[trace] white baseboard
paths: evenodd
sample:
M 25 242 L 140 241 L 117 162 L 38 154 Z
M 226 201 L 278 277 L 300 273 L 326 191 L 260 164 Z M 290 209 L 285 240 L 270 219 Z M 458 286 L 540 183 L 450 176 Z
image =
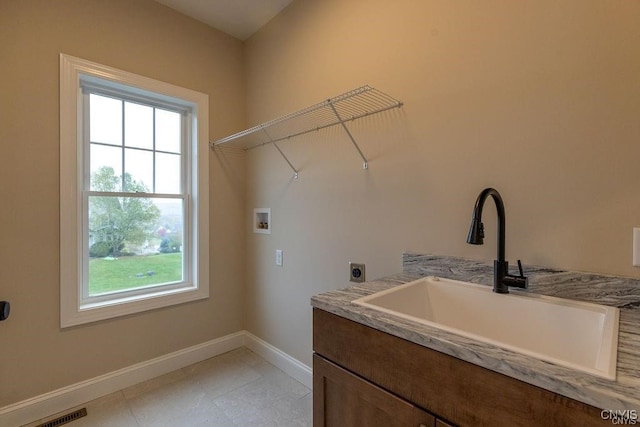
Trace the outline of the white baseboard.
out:
M 312 388 L 312 369 L 306 365 L 277 348 L 252 334 L 245 331 L 245 346 L 264 359 L 277 367 L 309 388 Z
M 53 415 L 114 392 L 232 350 L 245 346 L 310 388 L 312 381 L 311 369 L 292 357 L 246 331 L 241 331 L 121 369 L 10 405 L 0 408 L 0 426 L 21 426 Z

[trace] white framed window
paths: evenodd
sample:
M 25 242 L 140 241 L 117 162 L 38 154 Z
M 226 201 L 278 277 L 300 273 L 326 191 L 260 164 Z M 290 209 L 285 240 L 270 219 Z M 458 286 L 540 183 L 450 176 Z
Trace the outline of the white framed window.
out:
M 60 135 L 61 327 L 67 327 L 209 297 L 208 246 L 208 95 L 81 59 L 60 54 Z

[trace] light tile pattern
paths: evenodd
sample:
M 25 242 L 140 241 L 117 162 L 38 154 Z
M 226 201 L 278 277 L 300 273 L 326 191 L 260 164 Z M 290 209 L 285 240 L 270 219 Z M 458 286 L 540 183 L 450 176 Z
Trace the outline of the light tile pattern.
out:
M 222 427 L 249 426 L 279 427 L 312 425 L 312 397 L 311 390 L 246 348 L 241 348 L 167 374 L 87 403 L 87 416 L 65 425 L 71 427 L 118 427 L 169 426 L 173 427 L 194 426 L 218 426 Z M 38 425 L 42 421 L 30 425 Z

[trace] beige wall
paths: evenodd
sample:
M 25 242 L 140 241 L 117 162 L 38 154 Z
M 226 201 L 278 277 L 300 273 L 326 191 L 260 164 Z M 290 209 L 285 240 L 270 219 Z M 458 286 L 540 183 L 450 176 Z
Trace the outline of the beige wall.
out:
M 247 324 L 249 330 L 307 364 L 311 364 L 310 295 L 345 286 L 348 261 L 366 262 L 369 279 L 401 271 L 401 251 L 408 250 L 492 260 L 495 256 L 495 207 L 485 209 L 486 244 L 482 247 L 466 245 L 465 239 L 475 198 L 484 187 L 493 186 L 503 194 L 507 216 L 507 258 L 511 261 L 585 271 L 640 277 L 640 270 L 631 267 L 632 226 L 640 226 L 640 35 L 640 2 L 595 0 L 493 1 L 399 0 L 297 0 L 245 44 L 245 62 L 248 123 L 254 125 L 367 83 L 405 102 L 403 109 L 353 123 L 352 132 L 370 161 L 369 170 L 362 171 L 358 155 L 339 128 L 281 144 L 283 149 L 300 169 L 300 179 L 292 181 L 290 169 L 271 146 L 250 151 L 247 164 L 247 230 L 251 208 L 271 207 L 273 235 L 247 234 L 249 270 Z M 274 266 L 274 249 L 284 250 L 284 268 Z
M 366 262 L 368 279 L 401 271 L 401 252 L 407 250 L 494 259 L 495 212 L 490 205 L 485 212 L 486 246 L 472 247 L 464 243 L 474 199 L 482 188 L 495 185 L 505 198 L 507 214 L 507 255 L 510 261 L 638 277 L 640 272 L 630 266 L 632 226 L 640 226 L 639 180 L 640 135 L 640 2 L 595 0 L 458 2 L 422 0 L 298 0 L 247 42 L 242 43 L 148 0 L 4 0 L 0 2 L 0 225 L 0 298 L 12 301 L 12 318 L 0 325 L 0 407 L 245 328 L 305 363 L 311 364 L 311 295 L 347 285 L 347 261 Z M 405 101 L 404 108 L 353 123 L 351 129 L 371 163 L 364 172 L 358 155 L 339 128 L 281 144 L 301 173 L 297 181 L 272 146 L 253 150 L 247 156 L 236 150 L 211 151 L 211 299 L 64 330 L 59 329 L 58 53 L 62 52 L 210 94 L 211 139 L 235 132 L 247 124 L 256 124 L 367 83 Z M 272 235 L 249 234 L 253 207 L 272 207 Z M 274 249 L 284 249 L 284 268 L 274 266 Z
M 211 193 L 211 297 L 207 300 L 63 330 L 59 326 L 59 56 L 61 52 L 209 94 L 211 138 L 221 137 L 244 125 L 242 66 L 242 43 L 150 0 L 1 0 L 0 7 L 0 298 L 12 302 L 12 316 L 0 325 L 0 407 L 102 374 L 241 330 L 243 326 L 243 269 L 240 261 L 245 253 L 242 218 L 244 207 L 244 159 L 233 151 L 210 153 Z

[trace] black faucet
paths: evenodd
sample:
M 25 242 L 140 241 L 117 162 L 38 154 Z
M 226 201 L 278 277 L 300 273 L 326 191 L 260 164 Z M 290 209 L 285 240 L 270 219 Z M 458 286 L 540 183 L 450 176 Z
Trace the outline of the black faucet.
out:
M 498 221 L 498 259 L 494 261 L 494 284 L 493 291 L 497 293 L 509 293 L 509 286 L 521 288 L 527 288 L 528 284 L 528 278 L 523 275 L 522 266 L 520 260 L 518 260 L 519 271 L 520 275 L 516 276 L 508 274 L 508 263 L 505 259 L 505 213 L 503 201 L 498 191 L 492 188 L 485 188 L 479 195 L 475 204 L 471 225 L 467 239 L 467 243 L 477 245 L 483 244 L 484 232 L 484 228 L 481 217 L 484 204 L 488 196 L 492 196 L 496 205 Z

